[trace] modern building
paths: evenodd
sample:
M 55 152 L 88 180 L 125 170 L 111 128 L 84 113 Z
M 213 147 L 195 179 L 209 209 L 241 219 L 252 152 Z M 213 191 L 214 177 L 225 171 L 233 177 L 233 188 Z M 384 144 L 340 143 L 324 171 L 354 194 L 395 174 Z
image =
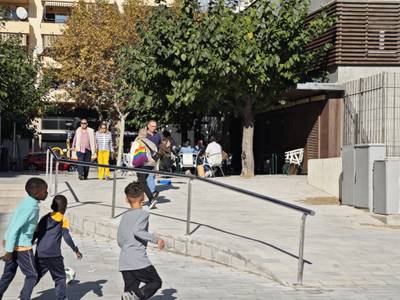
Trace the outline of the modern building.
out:
M 280 158 L 280 167 L 284 161 L 284 152 L 293 149 L 304 148 L 303 171 L 315 174 L 317 178 L 310 178 L 320 187 L 339 197 L 339 188 L 338 179 L 326 181 L 336 182 L 335 187 L 326 187 L 319 180 L 325 172 L 340 176 L 341 168 L 341 151 L 344 139 L 347 144 L 344 122 L 345 99 L 350 99 L 352 91 L 357 90 L 357 95 L 363 95 L 363 91 L 354 87 L 357 83 L 361 86 L 380 86 L 379 90 L 384 92 L 389 83 L 367 82 L 381 78 L 393 78 L 393 76 L 377 76 L 384 71 L 388 74 L 400 73 L 400 0 L 336 0 L 332 1 L 322 0 L 311 0 L 310 18 L 323 11 L 337 19 L 335 25 L 319 39 L 310 44 L 311 49 L 317 47 L 326 42 L 330 42 L 333 46 L 326 57 L 326 65 L 329 71 L 328 80 L 330 84 L 308 83 L 299 85 L 298 89 L 288 94 L 286 105 L 278 106 L 257 117 L 255 137 L 256 160 L 260 169 L 264 165 L 264 161 L 269 158 L 275 152 Z M 369 104 L 368 111 L 373 111 L 374 107 Z M 323 165 L 330 167 L 323 171 Z M 360 80 L 366 77 L 370 79 Z

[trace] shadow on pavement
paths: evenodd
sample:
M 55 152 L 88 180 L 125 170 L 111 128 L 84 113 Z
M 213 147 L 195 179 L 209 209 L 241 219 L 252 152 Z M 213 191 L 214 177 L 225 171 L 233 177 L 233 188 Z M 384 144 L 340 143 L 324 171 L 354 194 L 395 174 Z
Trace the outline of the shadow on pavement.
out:
M 0 172 L 0 178 L 9 178 L 18 177 L 16 176 L 22 175 L 22 173 L 10 172 Z
M 196 225 L 198 225 L 189 233 L 191 234 L 198 230 L 200 227 L 204 227 L 221 232 L 225 234 L 231 235 L 237 237 L 255 242 L 269 247 L 289 256 L 296 259 L 299 259 L 298 255 L 292 253 L 272 244 L 264 241 L 243 235 L 218 228 L 214 226 L 206 224 L 195 222 L 190 222 L 191 224 Z M 153 215 L 178 221 L 185 222 L 186 222 L 186 220 L 175 217 L 159 214 L 152 211 L 150 214 Z M 304 263 L 309 264 L 313 264 L 311 262 L 305 259 L 304 258 Z
M 174 190 L 180 189 L 180 187 L 178 187 L 171 185 L 157 185 L 156 188 L 156 190 L 160 192 L 173 189 Z
M 157 205 L 160 204 L 171 202 L 171 200 L 163 196 L 159 196 L 158 198 L 157 196 Z M 116 218 L 120 217 L 126 213 L 131 209 L 128 207 L 115 206 L 115 207 L 120 209 L 124 209 L 126 210 L 114 216 L 114 218 Z M 103 204 L 97 204 L 96 202 L 96 205 L 98 205 L 112 207 L 111 205 Z M 143 207 L 145 208 L 148 206 L 148 202 L 147 200 Z M 91 204 L 93 204 L 92 202 Z M 156 208 L 155 206 L 154 208 Z
M 170 289 L 166 289 L 162 290 L 161 295 L 157 295 L 151 298 L 153 300 L 174 300 L 178 298 L 173 295 L 174 294 L 178 291 L 177 290 L 172 288 Z
M 79 300 L 83 298 L 88 293 L 92 292 L 99 297 L 103 297 L 103 290 L 102 292 L 103 285 L 108 281 L 103 279 L 104 280 L 91 281 L 87 282 L 73 281 L 67 288 L 67 295 L 69 300 Z M 50 289 L 39 292 L 40 296 L 32 299 L 33 300 L 52 300 L 56 299 L 55 296 L 55 288 Z
M 164 196 L 159 196 L 155 199 L 157 199 L 158 204 L 167 203 L 171 202 L 172 201 Z

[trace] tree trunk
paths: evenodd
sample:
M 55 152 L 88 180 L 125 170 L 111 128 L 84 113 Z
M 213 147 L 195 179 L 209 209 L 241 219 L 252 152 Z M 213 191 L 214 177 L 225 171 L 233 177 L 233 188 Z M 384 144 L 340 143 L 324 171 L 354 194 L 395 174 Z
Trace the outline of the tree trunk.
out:
M 184 123 L 181 123 L 180 127 L 181 131 L 181 145 L 185 144 L 184 143 L 188 138 L 188 127 L 186 122 L 182 122 Z
M 122 164 L 122 159 L 124 143 L 125 124 L 128 114 L 120 114 L 119 131 L 118 145 L 117 162 L 117 166 L 121 166 Z
M 252 105 L 253 105 L 251 96 L 246 96 L 245 101 L 245 105 L 243 115 L 243 123 L 244 121 L 243 127 L 242 148 L 242 152 L 241 156 L 242 166 L 241 176 L 246 177 L 250 177 L 254 176 L 254 161 L 253 146 L 254 126 L 254 122 Z

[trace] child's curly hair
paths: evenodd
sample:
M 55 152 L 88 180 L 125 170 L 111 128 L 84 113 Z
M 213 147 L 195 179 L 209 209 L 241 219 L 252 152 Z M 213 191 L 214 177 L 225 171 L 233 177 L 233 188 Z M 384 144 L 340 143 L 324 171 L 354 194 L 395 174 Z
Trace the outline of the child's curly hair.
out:
M 131 183 L 126 186 L 124 191 L 127 197 L 132 198 L 136 198 L 140 197 L 143 193 L 144 191 L 143 187 L 141 183 L 136 181 Z

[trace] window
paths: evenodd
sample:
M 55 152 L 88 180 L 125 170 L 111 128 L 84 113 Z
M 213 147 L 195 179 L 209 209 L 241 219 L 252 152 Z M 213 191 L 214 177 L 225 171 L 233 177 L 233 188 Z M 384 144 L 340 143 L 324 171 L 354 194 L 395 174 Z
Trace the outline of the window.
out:
M 68 129 L 66 123 L 73 123 L 73 120 L 59 117 L 48 117 L 42 119 L 42 129 L 46 130 L 64 130 Z
M 57 23 L 66 23 L 71 13 L 71 8 L 69 7 L 63 7 L 49 6 L 45 6 L 44 13 L 44 19 L 42 19 L 46 22 Z

